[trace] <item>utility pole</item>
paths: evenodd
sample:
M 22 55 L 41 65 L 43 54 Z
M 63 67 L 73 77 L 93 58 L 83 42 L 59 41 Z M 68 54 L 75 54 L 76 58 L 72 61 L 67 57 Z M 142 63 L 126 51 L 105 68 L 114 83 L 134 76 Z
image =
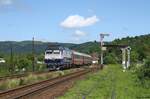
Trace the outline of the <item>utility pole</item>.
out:
M 13 46 L 11 42 L 10 47 L 10 70 L 12 73 L 14 68 L 13 63 Z
M 34 40 L 34 36 L 32 39 L 32 70 L 34 73 L 35 69 L 35 49 Z
M 103 53 L 102 49 L 103 45 L 103 38 L 104 38 L 103 34 L 100 34 L 100 42 L 101 52 L 101 56 L 100 54 L 101 58 L 101 65 L 103 65 Z
M 109 36 L 109 34 L 105 34 L 101 33 L 100 36 L 100 42 L 101 52 L 101 56 L 100 54 L 101 58 L 101 65 L 103 65 L 103 40 L 105 36 Z

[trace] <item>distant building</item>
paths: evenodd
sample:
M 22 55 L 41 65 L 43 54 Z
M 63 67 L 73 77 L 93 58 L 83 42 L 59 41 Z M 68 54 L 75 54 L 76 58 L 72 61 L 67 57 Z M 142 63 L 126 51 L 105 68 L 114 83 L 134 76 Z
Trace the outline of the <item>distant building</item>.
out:
M 6 61 L 2 58 L 0 58 L 0 63 L 5 63 Z
M 94 64 L 98 64 L 98 59 L 99 61 L 98 54 L 99 53 L 93 53 L 92 56 L 92 63 Z
M 37 64 L 44 64 L 44 62 L 42 61 L 37 61 Z
M 95 57 L 93 57 L 92 63 L 94 64 L 98 64 L 98 61 L 99 59 Z

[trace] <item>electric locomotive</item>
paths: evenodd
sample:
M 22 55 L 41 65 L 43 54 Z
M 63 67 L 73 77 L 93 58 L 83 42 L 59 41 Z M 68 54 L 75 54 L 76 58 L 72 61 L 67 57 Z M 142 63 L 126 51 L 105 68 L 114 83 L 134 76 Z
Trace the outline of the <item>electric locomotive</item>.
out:
M 90 65 L 92 62 L 92 57 L 89 55 L 82 53 L 71 50 L 70 49 L 56 44 L 57 45 L 49 45 L 45 51 L 45 60 L 44 60 L 47 65 L 47 67 L 49 70 L 53 70 L 67 68 L 78 67 L 82 65 Z

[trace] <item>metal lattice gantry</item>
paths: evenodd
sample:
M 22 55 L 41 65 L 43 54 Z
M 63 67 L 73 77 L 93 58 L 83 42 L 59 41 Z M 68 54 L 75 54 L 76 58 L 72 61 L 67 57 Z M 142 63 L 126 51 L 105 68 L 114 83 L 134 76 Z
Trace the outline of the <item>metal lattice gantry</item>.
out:
M 105 47 L 120 48 L 122 52 L 122 63 L 123 69 L 127 69 L 130 65 L 130 55 L 131 47 L 127 45 L 102 45 Z

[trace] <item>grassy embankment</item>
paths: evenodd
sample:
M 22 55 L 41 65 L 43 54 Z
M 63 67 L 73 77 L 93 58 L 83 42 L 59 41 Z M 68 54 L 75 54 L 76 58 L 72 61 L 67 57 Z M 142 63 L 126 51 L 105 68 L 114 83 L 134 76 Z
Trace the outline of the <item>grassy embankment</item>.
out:
M 58 71 L 52 72 L 41 74 L 35 75 L 37 74 L 32 74 L 32 73 L 24 77 L 11 79 L 8 79 L 0 82 L 0 91 L 2 91 L 14 88 L 21 86 L 30 84 L 35 83 L 40 81 L 49 79 L 61 76 L 74 72 L 78 70 L 79 69 L 67 69 L 69 70 Z
M 94 74 L 90 74 L 84 79 L 86 80 L 78 81 L 77 81 L 73 88 L 72 88 L 63 96 L 58 99 L 139 99 L 137 98 L 141 99 L 143 97 L 147 98 L 149 97 L 150 99 L 150 88 L 148 89 L 141 87 L 137 81 L 137 78 L 135 74 L 130 71 L 123 72 L 120 65 L 109 65 L 106 67 L 101 71 Z

